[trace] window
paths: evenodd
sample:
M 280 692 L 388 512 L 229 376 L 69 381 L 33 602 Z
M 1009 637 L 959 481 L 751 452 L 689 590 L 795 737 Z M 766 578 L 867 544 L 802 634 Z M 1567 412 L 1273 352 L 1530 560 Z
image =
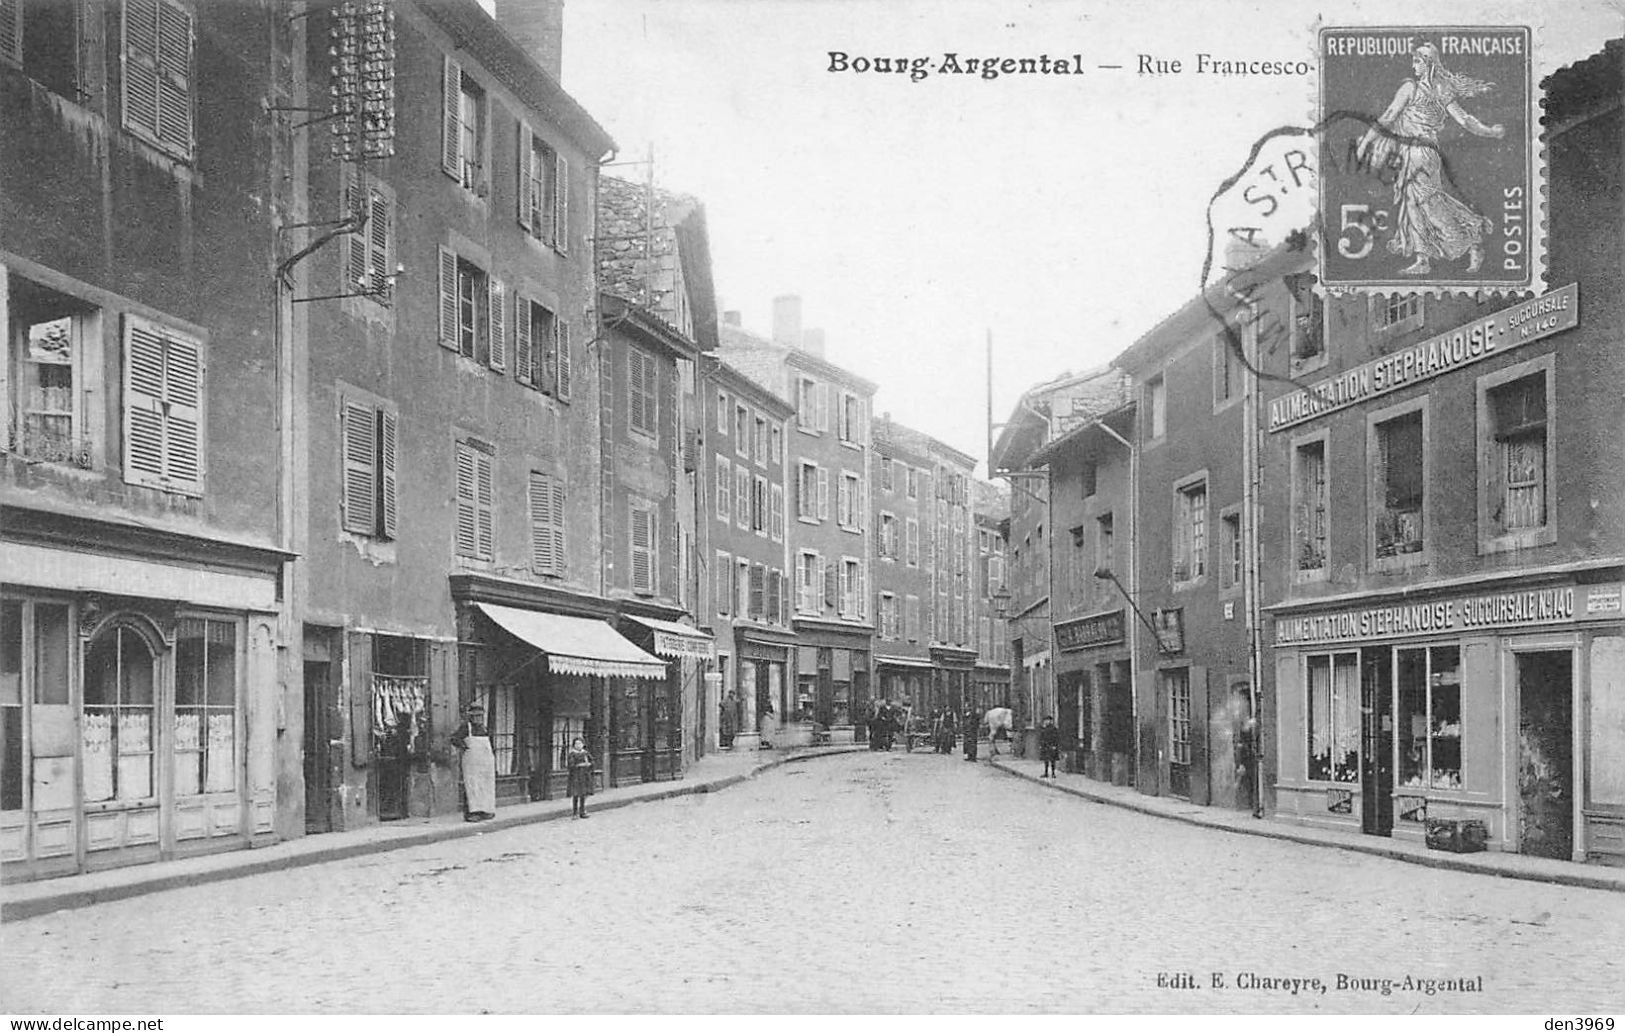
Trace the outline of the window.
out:
M 715 507 L 716 519 L 725 524 L 729 523 L 732 518 L 732 465 L 726 457 L 716 456 L 715 491 L 716 496 Z
M 1082 498 L 1087 499 L 1095 495 L 1097 491 L 1097 465 L 1093 462 L 1085 462 L 1080 469 L 1080 493 Z
M 191 94 L 194 20 L 187 10 L 169 0 L 125 0 L 123 8 L 121 50 L 123 87 L 122 106 L 124 128 L 180 160 L 190 160 L 193 152 L 193 98 Z
M 784 457 L 782 428 L 775 423 L 770 429 L 770 460 L 775 464 L 782 464 Z
M 1372 295 L 1370 303 L 1373 324 L 1377 330 L 1399 332 L 1420 328 L 1424 324 L 1423 297 L 1418 294 L 1400 295 L 1396 293 L 1388 295 Z
M 770 486 L 770 503 L 769 526 L 771 540 L 778 542 L 783 540 L 785 529 L 785 494 L 783 485 L 775 483 Z
M 629 423 L 633 432 L 654 436 L 658 433 L 658 367 L 654 357 L 635 348 L 628 348 L 628 361 Z
M 657 562 L 658 516 L 651 504 L 643 500 L 633 499 L 629 504 L 631 571 L 631 589 L 638 594 L 654 594 L 657 590 Z
M 1185 766 L 1191 763 L 1191 694 L 1188 669 L 1178 669 L 1163 672 L 1168 692 L 1170 762 L 1175 765 Z
M 1398 761 L 1397 782 L 1398 786 L 1453 790 L 1462 789 L 1462 710 L 1460 648 L 1452 646 L 1397 650 L 1397 731 Z
M 124 326 L 124 478 L 127 483 L 153 487 L 174 493 L 202 496 L 205 369 L 200 341 L 141 318 L 126 314 Z
M 380 183 L 363 178 L 356 170 L 360 167 L 347 163 L 342 166 L 345 209 L 352 219 L 360 220 L 359 227 L 347 236 L 344 257 L 345 274 L 341 293 L 364 295 L 369 300 L 386 307 L 391 304 L 393 283 L 392 242 L 392 197 Z
M 737 464 L 735 468 L 735 522 L 739 528 L 747 530 L 752 529 L 752 483 L 749 469 L 743 464 Z
M 1540 370 L 1482 390 L 1481 421 L 1488 417 L 1481 449 L 1488 536 L 1518 536 L 1532 544 L 1551 539 L 1550 535 L 1540 539 L 1531 534 L 1550 527 L 1549 474 L 1551 456 L 1548 428 L 1548 371 Z
M 1424 544 L 1424 487 L 1425 477 L 1423 412 L 1418 409 L 1374 424 L 1375 466 L 1373 473 L 1375 555 L 1379 560 L 1423 552 Z
M 768 485 L 765 478 L 756 475 L 753 482 L 751 501 L 750 524 L 752 530 L 761 535 L 766 535 L 769 528 L 769 515 Z
M 858 475 L 843 470 L 838 488 L 837 521 L 842 528 L 855 531 L 861 529 L 862 500 L 861 481 Z
M 759 465 L 765 466 L 767 462 L 768 445 L 767 422 L 763 416 L 758 415 L 754 417 L 752 444 L 753 459 Z
M 1232 589 L 1241 586 L 1243 573 L 1242 562 L 1243 552 L 1242 548 L 1241 517 L 1239 512 L 1227 512 L 1221 516 L 1221 550 L 1219 564 L 1220 589 Z
M 363 400 L 347 398 L 342 403 L 340 440 L 342 472 L 341 517 L 343 529 L 349 533 L 383 539 L 394 539 L 397 533 L 398 507 L 397 475 L 398 415 L 388 408 Z
M 1292 321 L 1290 329 L 1291 351 L 1291 371 L 1295 375 L 1324 364 L 1325 358 L 1324 335 L 1324 302 L 1314 291 L 1311 274 L 1301 273 L 1286 277 L 1290 298 Z
M 843 443 L 861 445 L 864 439 L 864 404 L 861 396 L 848 392 L 842 392 L 840 396 L 840 408 L 838 414 L 838 430 L 840 439 Z
M 528 488 L 531 529 L 533 573 L 545 576 L 563 576 L 566 568 L 565 507 L 565 489 L 563 479 L 545 472 L 531 471 Z
M 753 620 L 762 620 L 766 610 L 767 582 L 767 570 L 763 564 L 756 563 L 749 565 L 748 576 L 749 606 L 748 615 Z
M 822 403 L 824 394 L 819 383 L 811 378 L 802 377 L 797 380 L 797 410 L 796 419 L 798 429 L 811 433 L 816 433 L 824 423 L 824 415 Z
M 1103 566 L 1115 569 L 1114 560 L 1114 533 L 1113 514 L 1109 512 L 1096 517 L 1096 569 Z
M 905 473 L 906 495 L 910 498 L 918 498 L 918 471 L 911 467 L 907 467 Z
M 487 192 L 484 175 L 484 159 L 486 148 L 486 108 L 484 92 L 474 80 L 463 73 L 459 64 L 448 57 L 443 63 L 442 132 L 442 170 L 465 188 L 482 196 Z
M 518 222 L 537 239 L 562 251 L 568 250 L 568 161 L 524 124 L 520 122 L 517 152 L 519 156 L 517 202 Z
M 916 567 L 920 566 L 920 532 L 919 521 L 915 518 L 910 517 L 905 520 L 905 552 L 908 565 Z
M 719 391 L 717 396 L 716 415 L 716 433 L 723 436 L 727 435 L 729 416 L 732 408 L 732 404 L 728 395 Z
M 494 537 L 493 495 L 495 447 L 472 438 L 456 443 L 456 502 L 457 506 L 456 555 L 477 560 L 493 559 Z
M 1146 389 L 1146 415 L 1149 439 L 1161 439 L 1166 434 L 1166 387 L 1164 377 L 1159 374 L 1148 381 Z
M 497 369 L 504 369 L 506 362 L 506 344 L 502 304 L 505 300 L 504 288 L 498 283 L 494 284 L 480 267 L 442 246 L 439 250 L 439 344 L 449 350 Z
M 79 64 L 80 24 L 84 14 L 79 0 L 50 0 L 46 2 L 29 2 L 25 0 L 4 0 L 0 5 L 0 60 L 18 64 L 28 76 L 52 92 L 75 101 L 83 99 L 85 92 L 80 85 Z
M 820 471 L 814 463 L 804 461 L 799 464 L 797 482 L 797 511 L 798 519 L 813 521 L 818 520 L 817 509 L 818 475 Z
M 184 617 L 178 623 L 175 649 L 174 764 L 174 793 L 179 796 L 235 792 L 237 787 L 237 627 L 235 622 Z
M 799 612 L 813 614 L 820 612 L 824 578 L 821 557 L 814 551 L 804 550 L 797 556 L 796 577 L 796 604 Z
M 1357 652 L 1313 655 L 1306 658 L 1308 779 L 1322 781 L 1353 782 L 1359 779 L 1360 696 Z
M 1299 575 L 1325 575 L 1329 561 L 1328 553 L 1329 503 L 1326 466 L 1326 442 L 1324 438 L 1297 445 L 1293 453 L 1293 501 L 1292 518 L 1295 572 Z
M 735 614 L 740 617 L 755 617 L 755 611 L 752 606 L 751 593 L 751 565 L 748 559 L 736 556 L 735 579 Z
M 877 551 L 880 558 L 894 560 L 898 558 L 897 523 L 895 518 L 892 514 L 883 512 L 880 516 L 879 538 Z
M 894 594 L 889 592 L 881 592 L 879 606 L 879 637 L 886 640 L 893 640 L 898 639 L 897 600 Z
M 1206 523 L 1207 495 L 1205 481 L 1199 481 L 1175 489 L 1175 530 L 1173 578 L 1176 583 L 1194 582 L 1206 574 Z
M 516 380 L 563 401 L 568 401 L 571 394 L 573 375 L 569 324 L 556 316 L 551 310 L 516 292 L 515 315 L 514 365 Z M 500 290 L 492 293 L 494 299 L 500 297 Z M 493 361 L 493 368 L 500 368 L 497 362 Z
M 1213 356 L 1214 404 L 1216 408 L 1229 403 L 1240 397 L 1242 386 L 1242 366 L 1237 349 L 1240 343 L 1239 336 L 1233 344 L 1231 337 L 1232 331 L 1227 330 L 1216 334 L 1212 342 Z
M 862 618 L 867 613 L 863 566 L 860 560 L 849 557 L 843 557 L 839 571 L 839 612 L 841 616 L 854 619 Z
M 829 470 L 820 467 L 817 471 L 817 520 L 827 520 L 829 516 Z
M 91 441 L 90 419 L 96 410 L 87 398 L 87 361 L 97 356 L 102 324 L 99 311 L 83 302 L 0 270 L 9 301 L 9 324 L 0 343 L 0 384 L 10 383 L 6 400 L 7 424 L 0 428 L 0 453 L 8 449 L 35 461 L 91 467 L 95 461 Z
M 908 642 L 919 642 L 921 629 L 921 601 L 918 595 L 906 595 L 905 600 L 905 632 Z
M 143 636 L 127 625 L 117 624 L 99 634 L 86 651 L 84 662 L 81 767 L 84 800 L 90 802 L 151 799 L 156 795 L 154 772 L 154 704 L 157 667 L 153 653 Z
M 894 476 L 894 465 L 892 459 L 888 457 L 881 457 L 880 461 L 882 490 L 888 493 L 895 491 Z
M 750 437 L 751 425 L 750 409 L 742 404 L 737 404 L 735 408 L 734 429 L 734 439 L 736 456 L 749 460 L 751 456 L 751 441 Z
M 731 612 L 733 565 L 731 556 L 727 553 L 719 550 L 716 554 L 714 577 L 714 590 L 716 611 L 719 615 L 726 616 Z
M 8 599 L 0 603 L 0 811 L 23 810 L 24 785 L 30 777 L 24 752 L 23 709 L 26 701 L 64 708 L 70 701 L 69 672 L 73 654 L 79 647 L 70 625 L 70 608 L 65 604 Z M 72 806 L 72 781 L 59 779 L 49 784 L 35 782 L 32 801 L 35 811 Z M 25 615 L 31 611 L 32 627 L 25 631 Z M 106 744 L 105 732 L 97 742 Z

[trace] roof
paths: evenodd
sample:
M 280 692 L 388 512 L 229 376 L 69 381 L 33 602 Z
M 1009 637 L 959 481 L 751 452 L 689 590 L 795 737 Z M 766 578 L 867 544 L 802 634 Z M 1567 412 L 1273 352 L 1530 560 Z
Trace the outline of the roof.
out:
M 749 399 L 779 419 L 787 419 L 795 414 L 795 407 L 781 396 L 765 387 L 726 360 L 714 354 L 709 354 L 703 357 L 706 378 L 714 380 L 738 394 Z
M 605 330 L 620 331 L 637 337 L 640 342 L 663 349 L 674 358 L 693 360 L 699 353 L 699 347 L 695 342 L 655 314 L 643 307 L 609 293 L 601 293 L 600 307 L 605 318 Z
M 796 367 L 844 384 L 871 395 L 878 389 L 878 384 L 854 372 L 804 350 L 780 344 L 737 325 L 723 324 L 720 328 L 719 347 L 727 353 L 730 361 L 754 379 L 772 388 L 771 378 L 787 366 Z M 750 360 L 737 356 L 738 352 L 755 352 L 758 357 Z
M 1086 446 L 1101 445 L 1119 448 L 1123 445 L 1117 437 L 1101 429 L 1102 423 L 1108 426 L 1119 424 L 1112 428 L 1125 436 L 1131 428 L 1132 420 L 1123 417 L 1131 417 L 1137 406 L 1131 399 L 1114 410 L 1084 419 L 1034 452 L 1029 461 L 1034 465 L 1047 465 L 1066 452 Z
M 680 307 L 674 295 L 680 286 L 687 296 L 693 339 L 706 351 L 717 346 L 717 310 L 704 205 L 691 196 L 602 174 L 597 197 L 597 235 L 594 241 L 595 259 L 601 291 L 632 302 L 673 327 L 678 327 Z
M 1009 490 L 1003 485 L 977 479 L 973 481 L 972 509 L 978 517 L 985 517 L 998 521 L 1008 518 L 1010 510 L 1010 499 Z
M 1130 379 L 1125 371 L 1108 364 L 1078 375 L 1069 374 L 1036 385 L 1023 394 L 1010 421 L 1001 432 L 994 448 L 994 469 L 1020 469 L 1035 463 L 1034 454 L 1048 442 L 1071 429 L 1078 422 L 1089 422 L 1124 406 L 1131 398 Z

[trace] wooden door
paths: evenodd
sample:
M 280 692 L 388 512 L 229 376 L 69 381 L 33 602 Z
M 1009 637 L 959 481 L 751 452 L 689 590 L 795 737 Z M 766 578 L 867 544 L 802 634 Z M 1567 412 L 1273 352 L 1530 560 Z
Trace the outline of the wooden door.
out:
M 1521 853 L 1569 860 L 1573 851 L 1572 682 L 1572 653 L 1566 650 L 1516 654 L 1519 699 L 1518 774 L 1520 813 L 1518 845 Z

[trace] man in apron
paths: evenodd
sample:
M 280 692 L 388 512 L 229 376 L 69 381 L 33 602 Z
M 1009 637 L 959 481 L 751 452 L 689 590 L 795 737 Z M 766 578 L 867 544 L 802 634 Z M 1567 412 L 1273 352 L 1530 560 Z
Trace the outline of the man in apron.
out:
M 482 705 L 473 702 L 465 710 L 465 719 L 451 739 L 461 754 L 461 768 L 464 791 L 464 805 L 465 821 L 481 821 L 493 818 L 495 810 L 495 762 Z

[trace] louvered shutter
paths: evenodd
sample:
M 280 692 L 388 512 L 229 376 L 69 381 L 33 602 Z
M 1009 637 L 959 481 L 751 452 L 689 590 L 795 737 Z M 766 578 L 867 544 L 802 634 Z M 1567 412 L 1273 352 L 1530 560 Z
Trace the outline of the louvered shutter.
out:
M 367 233 L 370 229 L 370 213 L 354 165 L 344 164 L 344 204 L 347 215 L 353 218 L 368 216 L 368 225 L 365 229 L 349 234 L 345 243 L 345 272 L 343 293 L 367 290 L 368 242 Z
M 124 412 L 125 480 L 130 483 L 161 487 L 164 473 L 165 394 L 163 337 L 151 325 L 127 316 L 125 328 Z
M 844 616 L 848 615 L 852 612 L 851 597 L 854 587 L 850 576 L 850 570 L 845 561 L 840 561 L 838 568 L 838 612 Z
M 398 445 L 398 415 L 388 410 L 379 410 L 379 457 L 378 472 L 381 483 L 380 499 L 382 510 L 381 533 L 383 538 L 392 539 L 397 537 L 398 506 L 397 467 Z
M 458 444 L 456 452 L 456 489 L 457 509 L 456 532 L 456 551 L 460 555 L 473 557 L 477 554 L 478 522 L 476 502 L 477 466 L 475 450 L 465 444 Z
M 820 557 L 820 565 L 823 573 L 825 596 L 825 606 L 833 608 L 838 605 L 838 576 L 837 569 L 826 559 Z
M 516 380 L 527 385 L 534 385 L 532 324 L 531 313 L 531 303 L 525 295 L 516 291 L 514 311 L 514 370 Z
M 390 200 L 380 191 L 372 190 L 370 194 L 367 236 L 371 278 L 364 288 L 376 294 L 380 301 L 387 301 L 390 293 L 389 279 L 393 268 L 390 263 L 389 247 L 391 224 Z
M 379 465 L 377 461 L 377 412 L 372 406 L 346 401 L 342 408 L 342 467 L 343 473 L 342 514 L 344 530 L 363 535 L 373 535 L 377 528 L 375 501 L 377 497 L 376 472 Z
M 779 569 L 775 568 L 769 572 L 768 583 L 767 618 L 774 622 L 782 622 L 783 608 L 783 574 Z
M 849 526 L 852 520 L 855 503 L 851 489 L 852 482 L 843 475 L 837 486 L 837 521 L 843 527 Z
M 569 243 L 569 167 L 567 159 L 561 155 L 555 155 L 553 211 L 554 233 L 553 245 L 561 252 L 567 251 Z
M 496 371 L 505 371 L 507 367 L 506 298 L 506 288 L 503 282 L 493 277 L 489 279 L 489 367 Z
M 443 71 L 442 167 L 444 173 L 461 183 L 462 175 L 461 81 L 462 77 L 460 65 L 448 56 L 444 58 Z
M 829 515 L 829 470 L 820 467 L 817 471 L 817 492 L 818 510 L 817 515 L 819 520 L 827 520 Z
M 861 559 L 854 566 L 855 582 L 854 597 L 857 609 L 857 616 L 861 618 L 868 618 L 868 587 L 866 575 L 866 567 Z
M 175 146 L 189 155 L 192 149 L 192 97 L 190 88 L 193 39 L 192 16 L 184 9 L 168 0 L 157 0 L 158 135 L 163 142 Z
M 170 490 L 200 495 L 202 467 L 202 368 L 200 347 L 197 342 L 166 331 L 165 338 L 166 423 L 164 462 L 164 477 Z
M 634 506 L 631 511 L 631 553 L 632 569 L 631 573 L 632 587 L 635 591 L 652 592 L 652 570 L 653 512 Z
M 647 416 L 644 401 L 644 387 L 645 371 L 641 353 L 631 349 L 628 353 L 629 393 L 629 418 L 631 427 L 641 429 L 646 425 Z
M 125 0 L 123 8 L 121 58 L 123 86 L 123 115 L 126 128 L 136 130 L 154 140 L 159 139 L 159 120 L 158 21 L 158 0 Z
M 530 474 L 528 493 L 531 515 L 532 569 L 535 574 L 549 574 L 553 572 L 555 562 L 552 507 L 554 498 L 548 475 L 534 472 Z
M 750 569 L 749 576 L 749 618 L 754 619 L 761 619 L 765 608 L 765 595 L 766 591 L 765 576 L 765 567 L 761 564 L 753 564 Z
M 534 232 L 531 213 L 532 203 L 533 148 L 531 131 L 526 124 L 520 121 L 517 125 L 517 141 L 516 214 L 519 224 L 528 231 Z
M 775 484 L 770 487 L 770 533 L 773 541 L 781 541 L 784 535 L 785 505 L 784 489 L 782 485 Z
M 552 478 L 552 505 L 550 511 L 553 523 L 553 554 L 554 558 L 553 573 L 562 577 L 567 569 L 567 552 L 565 511 L 566 495 L 563 479 Z
M 557 317 L 554 321 L 555 333 L 555 350 L 557 357 L 556 396 L 563 400 L 568 400 L 571 394 L 572 368 L 570 337 L 570 325 Z
M 441 346 L 454 351 L 459 351 L 458 332 L 457 255 L 442 245 L 438 248 L 439 284 L 439 342 Z
M 23 29 L 22 18 L 23 0 L 0 0 L 0 58 L 20 65 L 22 58 L 22 37 Z
M 735 468 L 735 520 L 740 529 L 748 529 L 750 525 L 750 501 L 751 483 L 748 469 L 742 466 Z
M 478 518 L 478 558 L 488 560 L 493 558 L 494 544 L 494 482 L 493 457 L 476 450 L 477 483 L 476 506 Z

